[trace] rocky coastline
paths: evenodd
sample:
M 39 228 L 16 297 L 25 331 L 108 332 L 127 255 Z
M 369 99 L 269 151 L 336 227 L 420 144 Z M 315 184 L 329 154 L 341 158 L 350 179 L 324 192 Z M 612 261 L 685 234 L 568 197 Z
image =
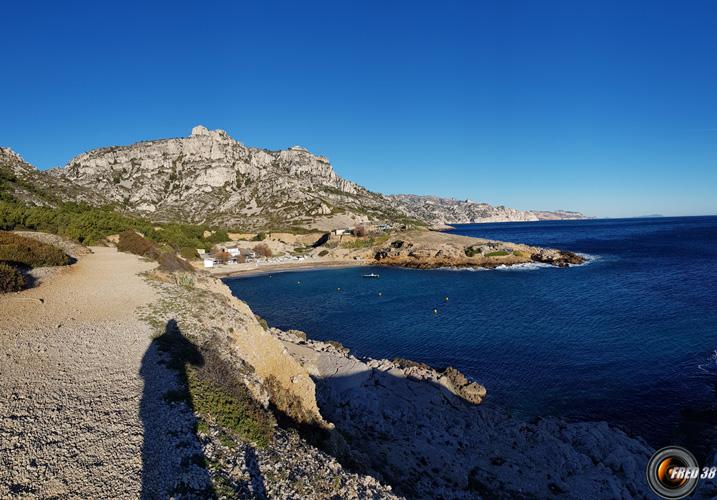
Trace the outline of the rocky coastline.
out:
M 217 349 L 221 356 L 240 368 L 244 382 L 266 407 L 278 404 L 282 414 L 290 416 L 290 428 L 298 429 L 302 437 L 336 460 L 347 472 L 376 479 L 372 491 L 381 498 L 388 493 L 410 498 L 549 497 L 559 494 L 595 498 L 636 497 L 642 496 L 644 466 L 653 450 L 644 442 L 602 422 L 570 423 L 558 418 L 541 418 L 528 421 L 511 416 L 506 410 L 485 402 L 488 389 L 452 368 L 438 369 L 411 360 L 358 358 L 338 342 L 312 340 L 309 334 L 296 330 L 283 331 L 258 321 L 246 304 L 235 298 L 219 279 L 199 275 L 190 289 L 176 285 L 172 277 L 157 284 L 168 301 L 158 309 L 165 318 L 174 317 L 187 336 L 206 349 Z M 545 463 L 556 463 L 555 471 L 545 467 Z M 262 355 L 255 351 L 262 344 Z
M 557 418 L 522 420 L 485 401 L 489 390 L 452 368 L 438 369 L 411 360 L 358 358 L 338 342 L 318 341 L 297 330 L 282 331 L 261 320 L 218 279 L 204 272 L 147 270 L 141 278 L 135 274 L 139 265 L 146 270 L 153 265 L 109 248 L 93 248 L 93 253 L 78 256 L 77 270 L 50 276 L 39 287 L 19 294 L 45 295 L 44 302 L 5 300 L 7 321 L 18 321 L 23 314 L 12 308 L 47 308 L 49 292 L 66 290 L 65 280 L 101 280 L 92 266 L 103 265 L 124 285 L 108 287 L 102 302 L 107 314 L 96 308 L 88 321 L 104 321 L 104 314 L 127 315 L 120 305 L 141 289 L 144 304 L 134 316 L 132 339 L 134 363 L 143 362 L 144 391 L 138 404 L 141 383 L 134 379 L 126 387 L 127 415 L 134 415 L 135 403 L 169 419 L 160 430 L 152 428 L 144 412 L 144 442 L 139 436 L 133 443 L 151 447 L 153 453 L 178 440 L 190 440 L 193 446 L 176 452 L 177 480 L 167 480 L 166 471 L 149 485 L 156 492 L 181 498 L 212 488 L 223 496 L 248 495 L 273 497 L 408 498 L 547 497 L 562 495 L 585 498 L 639 497 L 644 493 L 643 470 L 651 451 L 647 444 L 603 423 L 570 423 Z M 174 395 L 188 388 L 168 371 L 175 363 L 153 347 L 158 340 L 176 338 L 196 351 L 206 369 L 219 374 L 225 391 L 247 393 L 274 425 L 264 445 L 237 436 L 227 425 L 220 406 L 209 415 L 202 406 L 188 406 Z M 61 458 L 42 478 L 13 460 L 4 473 L 9 484 L 48 485 L 52 477 L 68 469 Z M 12 443 L 46 439 L 44 429 L 24 428 L 30 424 L 15 422 L 9 432 Z M 55 319 L 37 310 L 38 320 L 52 327 L 83 330 L 82 316 Z M 72 295 L 92 300 L 94 284 L 84 289 L 83 281 L 72 281 Z M 141 464 L 129 445 L 121 453 L 135 471 Z M 86 481 L 78 491 L 91 492 L 116 486 Z M 412 237 L 413 249 L 435 244 L 423 234 Z M 162 375 L 147 389 L 150 367 Z M 77 414 L 94 411 L 83 406 L 94 402 L 78 400 Z M 139 339 L 151 332 L 155 340 L 145 349 Z M 449 244 L 461 246 L 467 240 L 448 235 Z M 86 444 L 92 443 L 93 428 L 87 427 Z M 128 483 L 124 488 L 132 492 L 140 486 Z M 125 369 L 130 379 L 137 365 Z M 83 392 L 85 381 L 79 380 L 76 389 Z M 117 341 L 108 331 L 105 342 Z M 436 236 L 446 244 L 446 235 Z
M 424 269 L 447 268 L 491 268 L 532 263 L 541 263 L 559 267 L 584 264 L 587 258 L 576 253 L 562 250 L 536 247 L 522 244 L 483 239 L 428 231 L 411 231 L 404 233 L 392 234 L 383 245 L 375 247 L 371 262 L 380 265 Z

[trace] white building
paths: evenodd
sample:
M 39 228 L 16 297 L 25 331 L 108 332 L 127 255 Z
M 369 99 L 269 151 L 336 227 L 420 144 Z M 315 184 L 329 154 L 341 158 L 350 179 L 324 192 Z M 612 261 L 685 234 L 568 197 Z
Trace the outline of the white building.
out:
M 203 259 L 204 266 L 205 268 L 209 268 L 214 267 L 215 263 L 215 260 L 216 259 L 207 257 Z

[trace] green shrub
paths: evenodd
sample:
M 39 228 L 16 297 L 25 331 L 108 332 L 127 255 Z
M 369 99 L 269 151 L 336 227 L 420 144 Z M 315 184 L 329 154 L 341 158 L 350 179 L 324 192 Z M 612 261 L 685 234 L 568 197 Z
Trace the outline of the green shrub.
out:
M 492 252 L 485 254 L 488 257 L 496 257 L 505 256 L 509 255 L 509 252 L 505 251 L 495 251 L 493 252 Z
M 254 236 L 253 241 L 262 241 L 266 239 L 267 237 L 267 235 L 263 232 L 259 232 Z
M 323 257 L 329 254 L 329 251 L 325 249 L 321 251 L 320 251 L 318 255 L 321 257 Z
M 464 249 L 464 252 L 467 257 L 473 257 L 482 253 L 482 249 L 479 247 L 475 247 L 471 246 Z
M 29 238 L 12 233 L 6 232 L 0 232 L 0 261 L 25 265 L 30 267 L 53 266 L 68 265 L 72 260 L 62 250 L 54 246 Z
M 192 247 L 182 247 L 180 250 L 180 254 L 182 258 L 189 260 L 197 259 L 199 256 L 196 249 Z
M 7 293 L 21 290 L 25 284 L 25 280 L 22 274 L 15 268 L 6 264 L 0 263 L 0 293 Z
M 124 215 L 115 211 L 113 206 L 95 207 L 82 203 L 61 203 L 57 207 L 45 206 L 31 206 L 22 204 L 9 195 L 4 196 L 2 171 L 0 171 L 0 230 L 26 229 L 46 232 L 61 235 L 87 245 L 98 243 L 108 236 L 132 229 L 144 234 L 146 238 L 159 243 L 167 244 L 177 250 L 183 247 L 202 248 L 209 249 L 213 243 L 229 240 L 226 230 L 214 228 L 214 233 L 204 239 L 204 231 L 211 229 L 204 225 L 180 224 L 154 224 L 147 220 L 133 216 Z
M 368 248 L 384 244 L 389 238 L 389 234 L 372 237 L 365 237 L 350 239 L 352 240 L 341 241 L 340 246 L 347 249 L 359 249 Z
M 195 411 L 204 418 L 221 427 L 225 432 L 229 432 L 236 437 L 253 443 L 260 448 L 266 447 L 272 441 L 274 429 L 274 421 L 271 415 L 252 399 L 246 388 L 236 383 L 228 384 L 222 384 L 212 375 L 217 375 L 216 365 L 210 361 L 201 368 L 188 368 L 187 376 L 192 403 Z
M 188 274 L 178 274 L 176 278 L 178 284 L 183 287 L 186 288 L 193 288 L 195 284 L 195 280 L 194 280 L 193 276 L 192 276 Z
M 258 315 L 255 314 L 255 316 L 257 320 L 264 330 L 269 330 L 269 326 L 267 321 L 263 318 Z
M 128 217 L 115 212 L 110 208 L 91 207 L 85 204 L 69 203 L 62 204 L 58 207 L 40 206 L 29 206 L 13 201 L 0 201 L 0 230 L 26 229 L 57 234 L 87 244 L 97 243 L 110 234 L 115 234 L 130 228 L 136 229 L 146 234 L 152 230 L 152 226 L 148 222 L 141 219 Z
M 265 447 L 272 441 L 276 422 L 272 414 L 253 399 L 236 368 L 232 366 L 210 346 L 200 350 L 198 346 L 182 334 L 175 323 L 174 327 L 168 325 L 164 333 L 155 340 L 160 351 L 168 354 L 166 366 L 179 372 L 180 387 L 165 393 L 164 400 L 168 402 L 187 403 L 199 417 L 198 428 L 206 433 L 211 427 L 209 423 L 219 427 L 222 434 L 219 438 L 239 439 L 252 442 L 258 447 Z

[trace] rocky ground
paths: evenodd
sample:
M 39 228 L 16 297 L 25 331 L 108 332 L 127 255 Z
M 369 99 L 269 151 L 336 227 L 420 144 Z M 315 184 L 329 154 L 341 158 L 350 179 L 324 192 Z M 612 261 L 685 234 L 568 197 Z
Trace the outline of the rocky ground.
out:
M 450 383 L 446 374 L 403 360 L 398 361 L 357 359 L 342 348 L 323 342 L 304 340 L 303 333 L 277 333 L 285 342 L 290 353 L 300 360 L 316 381 L 319 406 L 324 416 L 336 426 L 370 473 L 394 486 L 396 492 L 409 497 L 422 498 L 440 497 L 447 498 L 545 498 L 563 495 L 569 498 L 638 498 L 648 496 L 643 472 L 652 451 L 642 440 L 632 438 L 604 423 L 567 423 L 559 419 L 541 419 L 531 422 L 514 419 L 499 408 L 475 404 L 477 387 L 465 393 Z
M 49 279 L 36 288 L 0 297 L 0 483 L 0 496 L 26 494 L 32 496 L 83 497 L 138 496 L 141 491 L 143 444 L 143 425 L 140 415 L 140 401 L 143 393 L 142 360 L 151 342 L 149 325 L 135 318 L 132 311 L 152 300 L 153 290 L 136 274 L 154 267 L 132 256 L 119 254 L 114 249 L 98 248 L 75 265 L 55 271 Z
M 278 429 L 269 447 L 259 448 L 248 442 L 227 443 L 211 429 L 197 433 L 198 417 L 185 403 L 172 402 L 167 395 L 183 389 L 181 380 L 153 339 L 159 334 L 150 314 L 163 299 L 156 282 L 139 275 L 152 269 L 154 265 L 110 248 L 95 247 L 74 265 L 47 274 L 39 286 L 19 293 L 0 296 L 0 493 L 0 497 L 87 498 L 191 498 L 217 496 L 228 498 L 239 496 L 282 498 L 388 498 L 392 491 L 372 478 L 347 472 L 333 458 L 308 445 L 294 432 Z M 255 354 L 271 362 L 271 341 L 261 343 Z M 251 321 L 253 326 L 265 333 L 247 307 L 237 313 Z M 173 284 L 178 291 L 187 288 Z M 240 320 L 233 326 L 242 329 Z

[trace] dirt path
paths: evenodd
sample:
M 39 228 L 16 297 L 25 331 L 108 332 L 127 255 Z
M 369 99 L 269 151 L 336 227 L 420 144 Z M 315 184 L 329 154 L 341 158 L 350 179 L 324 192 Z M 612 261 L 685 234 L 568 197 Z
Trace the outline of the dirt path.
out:
M 169 413 L 162 400 L 163 391 L 175 383 L 175 377 L 159 363 L 161 356 L 151 346 L 151 328 L 137 317 L 136 309 L 155 300 L 155 291 L 138 274 L 154 265 L 109 248 L 93 248 L 93 254 L 82 257 L 76 265 L 54 272 L 36 288 L 16 294 L 0 296 L 0 497 L 22 494 L 45 497 L 117 498 L 148 497 L 154 487 L 162 489 L 161 470 L 176 465 L 172 459 L 162 460 L 162 445 L 167 433 L 191 424 L 181 412 Z M 149 460 L 161 462 L 163 467 L 147 468 Z M 155 442 L 147 443 L 147 434 L 153 434 Z M 156 423 L 149 432 L 149 422 Z

